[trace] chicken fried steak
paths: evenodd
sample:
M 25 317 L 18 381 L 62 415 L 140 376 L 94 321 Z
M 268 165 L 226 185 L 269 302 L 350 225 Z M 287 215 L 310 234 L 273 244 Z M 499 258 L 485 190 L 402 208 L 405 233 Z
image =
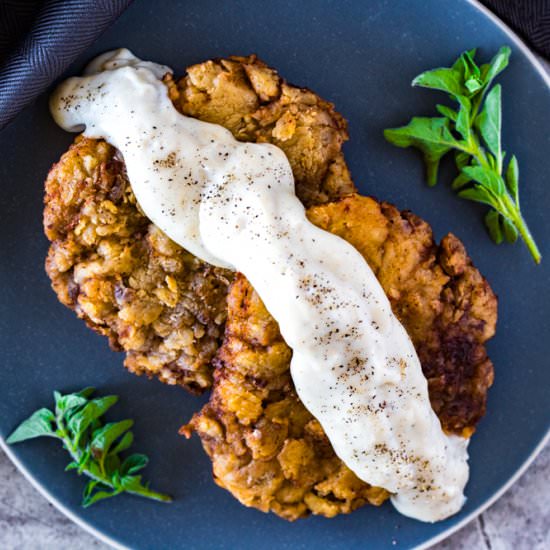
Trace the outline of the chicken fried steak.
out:
M 217 483 L 228 490 L 243 504 L 293 520 L 313 513 L 330 517 L 340 513 L 347 513 L 367 503 L 380 504 L 389 496 L 385 490 L 368 485 L 356 477 L 335 454 L 319 423 L 304 407 L 295 392 L 289 370 L 292 352 L 282 339 L 278 326 L 244 276 L 238 274 L 230 289 L 224 342 L 215 360 L 214 386 L 210 400 L 181 432 L 188 436 L 196 430 L 213 462 L 213 474 Z M 389 298 L 394 312 L 406 328 L 418 353 L 429 387 L 430 399 L 445 431 L 470 437 L 485 410 L 486 394 L 493 380 L 493 367 L 483 344 L 494 335 L 497 315 L 497 300 L 487 282 L 472 264 L 461 242 L 450 233 L 436 246 L 429 224 L 409 212 L 400 212 L 393 206 L 360 196 L 352 196 L 337 202 L 310 208 L 307 215 L 313 223 L 346 239 L 358 249 L 371 266 Z
M 79 137 L 51 170 L 46 181 L 44 228 L 51 245 L 46 262 L 46 269 L 59 300 L 74 311 L 94 330 L 108 337 L 112 348 L 126 351 L 125 366 L 134 373 L 158 377 L 163 382 L 182 385 L 193 391 L 203 391 L 211 385 L 211 361 L 221 342 L 226 314 L 226 296 L 233 274 L 200 261 L 171 241 L 142 214 L 130 187 L 123 162 L 115 149 L 103 141 Z M 241 141 L 271 142 L 283 149 L 290 161 L 296 181 L 297 194 L 306 205 L 319 204 L 353 193 L 354 188 L 341 152 L 342 143 L 347 139 L 346 123 L 330 104 L 308 90 L 289 85 L 273 70 L 252 56 L 209 61 L 190 67 L 186 76 L 176 83 L 168 76 L 165 81 L 174 104 L 184 114 L 225 126 Z

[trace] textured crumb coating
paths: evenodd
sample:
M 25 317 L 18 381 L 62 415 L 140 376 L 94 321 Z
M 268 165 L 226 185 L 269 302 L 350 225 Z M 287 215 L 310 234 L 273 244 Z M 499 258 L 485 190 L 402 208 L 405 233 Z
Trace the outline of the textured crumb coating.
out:
M 313 513 L 329 517 L 350 512 L 366 503 L 379 504 L 388 497 L 387 492 L 359 480 L 336 456 L 318 421 L 306 410 L 296 394 L 290 375 L 291 350 L 282 339 L 278 326 L 244 276 L 239 274 L 230 288 L 225 340 L 217 355 L 213 389 L 210 400 L 182 431 L 186 435 L 197 432 L 213 463 L 214 478 L 218 484 L 228 490 L 243 504 L 293 520 Z M 450 233 L 437 245 L 428 224 L 409 212 L 399 212 L 394 206 L 361 196 L 352 196 L 337 202 L 310 208 L 307 214 L 313 223 L 346 239 L 357 248 L 369 263 L 389 298 L 394 312 L 406 328 L 417 350 L 428 385 L 432 405 L 446 431 L 469 437 L 485 411 L 487 391 L 493 380 L 493 367 L 485 349 L 485 342 L 494 335 L 497 313 L 497 300 L 487 282 L 472 264 L 461 242 Z
M 214 268 L 192 256 L 161 233 L 141 212 L 128 182 L 123 161 L 115 149 L 103 141 L 79 137 L 49 173 L 45 186 L 44 228 L 51 244 L 46 263 L 47 272 L 61 302 L 72 309 L 94 330 L 107 336 L 113 349 L 126 351 L 125 366 L 133 372 L 157 377 L 165 383 L 182 385 L 195 392 L 206 390 L 213 379 L 211 361 L 221 342 L 226 314 L 226 293 L 233 276 L 231 272 Z M 340 149 L 347 136 L 345 121 L 330 104 L 310 91 L 289 85 L 273 70 L 252 56 L 211 61 L 192 66 L 177 83 L 169 75 L 164 80 L 176 108 L 187 115 L 226 126 L 239 140 L 273 143 L 281 147 L 288 156 L 295 176 L 298 196 L 307 204 L 318 204 L 353 192 L 354 188 Z

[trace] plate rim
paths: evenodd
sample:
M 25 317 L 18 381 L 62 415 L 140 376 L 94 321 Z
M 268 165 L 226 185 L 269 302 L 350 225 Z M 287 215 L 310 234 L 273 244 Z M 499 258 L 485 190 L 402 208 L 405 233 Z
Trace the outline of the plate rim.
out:
M 550 443 L 550 426 L 546 433 L 522 464 L 507 481 L 484 502 L 463 519 L 445 530 L 416 546 L 413 550 L 425 550 L 446 539 L 472 521 L 485 511 L 504 495 L 518 480 L 526 471 L 540 453 Z M 122 544 L 81 518 L 63 504 L 63 502 L 52 495 L 45 485 L 38 481 L 21 461 L 7 444 L 4 438 L 0 434 L 0 447 L 11 462 L 33 487 L 50 503 L 73 522 L 102 542 L 117 550 L 131 550 L 131 548 Z M 471 5 L 484 15 L 487 19 L 501 29 L 524 55 L 550 89 L 550 74 L 520 36 L 498 17 L 478 0 L 465 0 L 466 4 Z

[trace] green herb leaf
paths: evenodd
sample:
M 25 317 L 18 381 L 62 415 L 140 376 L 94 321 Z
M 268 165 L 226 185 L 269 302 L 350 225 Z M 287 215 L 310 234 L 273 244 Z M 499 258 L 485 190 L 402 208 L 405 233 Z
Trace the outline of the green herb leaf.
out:
M 506 173 L 506 181 L 507 187 L 509 191 L 513 198 L 515 204 L 519 209 L 519 196 L 518 191 L 519 187 L 519 169 L 517 160 L 514 154 L 510 160 Z
M 541 262 L 541 254 L 521 212 L 518 191 L 518 160 L 513 156 L 508 165 L 504 180 L 502 176 L 505 154 L 502 150 L 502 90 L 500 84 L 491 89 L 492 82 L 508 65 L 511 52 L 510 47 L 502 46 L 490 63 L 479 66 L 475 61 L 475 49 L 463 53 L 450 68 L 439 68 L 424 72 L 413 80 L 413 85 L 440 90 L 450 94 L 459 105 L 458 112 L 443 105 L 436 105 L 436 110 L 446 118 L 424 118 L 414 117 L 406 127 L 385 130 L 385 138 L 398 147 L 414 146 L 423 152 L 430 186 L 436 183 L 440 159 L 450 150 L 455 150 L 455 162 L 460 173 L 452 182 L 452 188 L 457 191 L 459 197 L 484 204 L 492 208 L 485 218 L 485 222 L 494 241 L 500 243 L 504 238 L 511 243 L 521 236 L 536 263 Z
M 90 446 L 91 452 L 95 459 L 102 465 L 104 461 L 104 459 L 113 443 L 128 430 L 133 426 L 133 420 L 124 420 L 116 423 L 109 423 L 95 431 L 92 435 L 92 440 Z
M 493 198 L 489 192 L 485 188 L 481 186 L 476 186 L 459 191 L 458 196 L 465 199 L 484 204 L 491 206 L 493 205 Z
M 148 462 L 148 456 L 141 454 L 132 454 L 124 461 L 120 469 L 122 475 L 134 474 L 147 466 Z
M 62 414 L 66 411 L 84 406 L 88 401 L 85 397 L 75 394 L 71 394 L 63 396 L 58 392 L 54 392 L 55 401 L 56 407 L 56 415 Z
M 464 84 L 470 94 L 474 94 L 483 87 L 483 82 L 481 78 L 481 72 L 474 60 L 475 50 L 473 55 L 469 52 L 464 52 L 460 58 L 462 60 L 464 67 Z
M 55 437 L 62 440 L 63 446 L 71 456 L 71 462 L 66 466 L 65 471 L 76 470 L 79 475 L 83 474 L 90 478 L 84 490 L 82 505 L 86 507 L 105 499 L 127 492 L 160 501 L 168 502 L 172 499 L 167 495 L 150 490 L 148 486 L 143 484 L 140 476 L 134 475 L 148 464 L 148 459 L 145 455 L 136 453 L 124 458 L 119 455 L 131 446 L 134 437 L 129 430 L 133 424 L 133 420 L 126 420 L 104 424 L 102 418 L 105 412 L 116 403 L 118 396 L 109 396 L 90 399 L 95 389 L 86 388 L 80 392 L 64 395 L 58 392 L 54 392 L 56 414 L 45 408 L 37 411 L 14 431 L 6 442 L 10 444 L 41 436 Z
M 86 387 L 78 392 L 77 392 L 73 395 L 75 395 L 89 399 L 91 396 L 96 390 L 94 387 L 88 386 L 90 387 Z
M 475 56 L 477 51 L 477 47 L 462 53 L 460 57 L 456 60 L 452 66 L 452 69 L 457 70 L 462 72 L 463 79 L 467 78 L 470 73 L 466 74 L 468 70 L 468 63 L 464 61 L 464 56 L 467 55 L 470 57 L 471 61 L 475 63 Z
M 452 121 L 456 121 L 458 114 L 457 112 L 447 106 L 441 104 L 437 104 L 436 107 L 437 111 L 444 116 L 448 118 Z
M 97 398 L 90 401 L 79 411 L 71 417 L 68 423 L 68 428 L 79 437 L 90 425 L 93 421 L 104 415 L 106 411 L 112 407 L 118 400 L 118 396 L 105 396 L 107 397 Z
M 501 195 L 505 189 L 503 180 L 498 174 L 485 167 L 479 166 L 466 166 L 461 171 L 469 177 L 469 178 L 475 181 L 496 195 Z
M 494 78 L 504 70 L 508 66 L 511 53 L 511 49 L 507 46 L 502 46 L 493 58 L 488 65 L 483 65 L 481 68 L 481 76 L 484 82 L 485 89 L 488 89 Z
M 78 469 L 79 465 L 77 462 L 73 461 L 72 460 L 65 468 L 65 472 L 73 470 Z
M 121 482 L 122 474 L 123 473 L 119 470 L 121 469 L 115 469 L 111 474 L 111 484 L 115 489 L 122 490 L 124 489 Z
M 460 104 L 460 107 L 455 126 L 457 132 L 459 132 L 464 139 L 467 140 L 469 139 L 471 122 L 470 121 L 471 109 L 471 105 L 470 100 L 466 97 L 459 97 L 458 100 Z
M 92 478 L 86 485 L 83 492 L 83 498 L 85 499 L 90 496 L 93 491 L 95 488 L 100 482 L 97 480 L 93 480 Z
M 114 449 L 111 450 L 110 453 L 117 454 L 129 448 L 133 444 L 134 437 L 132 432 L 128 431 L 124 435 L 121 439 L 117 444 Z
M 513 243 L 517 241 L 518 237 L 518 230 L 508 218 L 504 217 L 502 219 L 502 224 L 505 238 L 509 243 Z
M 451 185 L 451 186 L 453 190 L 457 190 L 461 189 L 466 185 L 471 182 L 471 178 L 464 173 L 460 173 L 453 181 Z
M 477 117 L 476 122 L 482 137 L 489 149 L 494 155 L 497 162 L 497 169 L 500 173 L 502 167 L 501 134 L 502 125 L 501 114 L 501 85 L 496 85 L 488 94 L 485 103 L 484 109 Z
M 42 408 L 33 413 L 29 418 L 22 422 L 6 440 L 8 444 L 12 444 L 42 436 L 56 437 L 55 432 L 52 425 L 55 421 L 55 417 L 52 411 L 45 408 Z
M 87 469 L 95 476 L 99 475 L 100 471 L 99 467 L 96 467 L 96 463 L 90 462 L 91 455 L 91 451 L 89 448 L 85 448 L 78 458 L 78 468 L 77 470 L 79 475 L 83 473 Z
M 455 163 L 458 170 L 461 171 L 465 166 L 469 165 L 469 164 L 471 160 L 471 156 L 467 152 L 461 151 L 456 151 L 455 154 Z
M 494 210 L 489 210 L 485 217 L 485 223 L 493 240 L 497 244 L 501 244 L 504 238 L 501 226 L 500 219 L 500 215 Z
M 121 461 L 118 455 L 112 452 L 104 458 L 103 469 L 104 467 L 104 474 L 112 479 L 114 478 L 112 477 L 118 475 L 121 465 Z
M 455 154 L 455 163 L 458 170 L 461 171 L 463 167 L 467 166 L 470 163 L 471 157 L 467 152 L 459 151 L 458 150 Z
M 460 96 L 466 94 L 462 82 L 462 75 L 457 69 L 449 68 L 438 68 L 420 74 L 412 81 L 412 85 L 427 88 L 434 89 L 446 92 L 454 96 Z
M 147 490 L 147 487 L 143 485 L 141 481 L 142 477 L 139 475 L 126 475 L 121 478 L 121 485 L 127 490 L 135 492 L 140 492 L 143 490 Z
M 465 85 L 471 95 L 478 91 L 483 87 L 483 83 L 481 79 L 478 77 L 470 77 L 469 79 L 465 81 Z
M 400 128 L 390 129 L 385 130 L 384 134 L 387 140 L 397 146 L 405 148 L 411 146 L 415 147 L 421 150 L 424 156 L 427 170 L 427 181 L 430 186 L 437 184 L 437 175 L 440 159 L 450 150 L 458 145 L 456 140 L 451 133 L 449 127 L 449 120 L 446 118 L 433 118 L 415 117 L 410 121 L 408 125 Z
M 129 475 L 121 477 L 121 484 L 124 489 L 125 490 L 133 494 L 139 495 L 165 502 L 170 502 L 172 498 L 167 495 L 150 490 L 148 486 L 142 484 L 140 475 Z
M 476 50 L 471 50 L 475 53 L 472 54 L 471 51 L 467 51 L 462 54 L 460 58 L 464 66 L 464 80 L 474 77 L 480 78 L 480 69 L 476 63 L 474 59 Z
M 108 491 L 108 486 L 92 481 L 88 483 L 85 489 L 83 497 L 82 505 L 85 509 L 98 501 L 113 497 L 119 494 L 122 491 L 118 490 Z M 96 490 L 97 486 L 100 488 Z

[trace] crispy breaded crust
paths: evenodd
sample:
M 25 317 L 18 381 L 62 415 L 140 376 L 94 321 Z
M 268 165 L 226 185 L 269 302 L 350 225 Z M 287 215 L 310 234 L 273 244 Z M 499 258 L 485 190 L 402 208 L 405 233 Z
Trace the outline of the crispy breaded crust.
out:
M 431 228 L 428 223 L 409 211 L 401 212 L 389 203 L 379 203 L 369 198 L 355 196 L 328 205 L 311 208 L 307 215 L 313 223 L 347 240 L 361 252 L 373 270 L 390 300 L 394 312 L 405 327 L 416 349 L 429 385 L 431 402 L 446 431 L 470 436 L 476 424 L 485 413 L 487 390 L 493 382 L 493 366 L 486 353 L 485 344 L 495 333 L 497 316 L 497 299 L 487 281 L 473 265 L 461 241 L 451 233 L 445 236 L 438 247 L 434 241 Z
M 203 263 L 169 240 L 141 213 L 127 180 L 124 164 L 114 148 L 102 141 L 80 138 L 51 170 L 46 183 L 44 226 L 51 245 L 45 266 L 60 301 L 75 311 L 90 327 L 109 338 L 112 348 L 127 351 L 125 365 L 132 371 L 201 392 L 212 384 L 212 360 L 217 352 L 214 389 L 210 401 L 183 431 L 197 431 L 213 461 L 215 480 L 245 504 L 292 519 L 314 513 L 329 517 L 354 510 L 367 503 L 381 504 L 388 494 L 359 480 L 336 456 L 319 423 L 307 411 L 296 396 L 289 373 L 291 352 L 282 339 L 276 324 L 244 277 Z M 191 67 L 180 82 L 165 78 L 172 101 L 182 113 L 228 127 L 239 140 L 275 143 L 285 151 L 294 172 L 298 196 L 309 208 L 308 215 L 314 223 L 349 240 L 368 260 L 415 344 L 428 380 L 432 404 L 446 430 L 469 436 L 484 412 L 487 388 L 492 384 L 493 371 L 483 343 L 495 333 L 496 299 L 487 283 L 471 263 L 460 241 L 450 234 L 436 247 L 429 226 L 411 213 L 397 211 L 393 206 L 356 196 L 327 204 L 355 191 L 340 149 L 347 136 L 345 122 L 332 106 L 307 90 L 290 86 L 254 57 L 211 61 Z M 229 314 L 224 343 L 219 352 L 227 314 L 226 296 L 230 286 Z
M 195 258 L 167 238 L 140 212 L 126 176 L 124 164 L 114 148 L 103 141 L 79 138 L 51 169 L 45 184 L 44 229 L 51 244 L 45 268 L 61 302 L 72 309 L 94 330 L 107 336 L 113 349 L 127 351 L 125 366 L 135 373 L 158 377 L 163 382 L 182 385 L 193 391 L 202 391 L 211 385 L 211 360 L 220 344 L 225 320 L 227 287 L 233 277 L 233 273 L 212 267 Z M 296 179 L 297 191 L 303 201 L 316 204 L 351 193 L 354 189 L 340 149 L 347 136 L 345 120 L 330 105 L 309 91 L 288 85 L 276 72 L 252 56 L 206 62 L 189 68 L 188 75 L 176 83 L 168 76 L 165 81 L 174 104 L 183 113 L 228 127 L 238 139 L 277 143 L 288 156 Z
M 354 187 L 341 150 L 342 145 L 348 138 L 346 121 L 334 108 L 333 104 L 320 98 L 310 90 L 290 85 L 274 71 L 254 56 L 236 57 L 210 61 L 187 68 L 187 74 L 178 84 L 178 96 L 173 98 L 184 114 L 221 125 L 229 129 L 238 140 L 245 141 L 273 143 L 284 151 L 292 167 L 296 183 L 296 194 L 306 206 L 336 200 L 355 191 Z
M 228 300 L 228 316 L 224 343 L 218 352 L 213 391 L 209 402 L 181 432 L 188 436 L 196 430 L 213 462 L 215 482 L 228 490 L 243 504 L 293 520 L 312 513 L 331 517 L 340 513 L 347 513 L 367 503 L 380 504 L 389 496 L 384 490 L 372 487 L 358 479 L 336 456 L 320 425 L 305 408 L 296 395 L 289 372 L 291 351 L 281 337 L 277 324 L 243 275 L 238 275 L 231 287 Z M 407 330 L 418 352 L 429 386 L 430 398 L 445 430 L 466 436 L 471 435 L 479 418 L 484 414 L 487 390 L 493 380 L 493 368 L 483 344 L 494 334 L 497 314 L 497 300 L 486 281 L 473 266 L 460 240 L 448 234 L 439 246 L 435 245 L 429 224 L 408 212 L 400 212 L 393 206 L 360 196 L 353 196 L 334 203 L 309 209 L 308 216 L 313 223 L 346 239 L 362 253 L 377 276 L 392 304 L 392 308 Z
M 44 220 L 46 233 L 52 242 L 46 261 L 46 270 L 60 301 L 72 309 L 94 330 L 108 337 L 112 349 L 126 351 L 125 367 L 137 374 L 155 375 L 163 382 L 183 385 L 198 392 L 211 384 L 210 362 L 219 345 L 226 314 L 225 297 L 233 274 L 200 261 L 171 241 L 140 212 L 126 177 L 122 161 L 117 158 L 114 148 L 102 141 L 77 138 L 76 142 L 51 171 L 46 184 L 46 206 Z

